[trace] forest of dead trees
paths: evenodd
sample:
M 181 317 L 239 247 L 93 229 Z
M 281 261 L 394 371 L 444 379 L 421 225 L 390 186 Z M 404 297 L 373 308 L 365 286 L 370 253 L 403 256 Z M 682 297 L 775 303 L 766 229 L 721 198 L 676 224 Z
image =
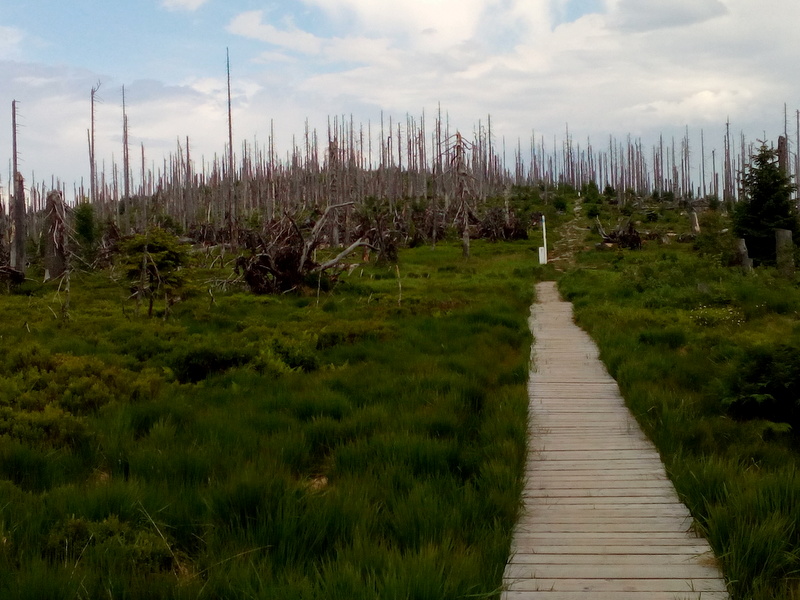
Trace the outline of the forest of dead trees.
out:
M 17 169 L 16 105 L 12 106 L 14 141 L 12 165 L 7 194 L 0 194 L 0 263 L 24 269 L 24 240 L 13 232 L 23 230 L 28 239 L 40 239 L 49 226 L 46 217 L 63 204 L 68 209 L 89 203 L 98 222 L 111 226 L 123 236 L 155 224 L 168 225 L 198 242 L 239 244 L 243 230 L 304 215 L 312 219 L 332 210 L 325 238 L 331 246 L 345 246 L 367 238 L 356 216 L 377 205 L 388 214 L 402 214 L 407 225 L 410 207 L 423 210 L 428 236 L 435 238 L 439 229 L 450 225 L 463 230 L 483 211 L 488 198 L 500 198 L 514 186 L 536 186 L 544 192 L 562 184 L 578 189 L 592 181 L 601 189 L 613 189 L 621 203 L 648 196 L 688 200 L 712 197 L 732 203 L 739 194 L 741 176 L 755 149 L 755 142 L 733 135 L 728 123 L 721 153 L 709 149 L 701 131 L 700 148 L 691 148 L 688 127 L 682 139 L 662 139 L 649 149 L 631 135 L 621 140 L 611 136 L 603 144 L 577 141 L 567 127 L 563 139 L 548 141 L 533 132 L 524 152 L 521 140 L 511 149 L 493 134 L 491 118 L 476 124 L 470 137 L 461 134 L 440 111 L 433 116 L 407 117 L 402 121 L 382 118 L 380 124 L 356 124 L 352 118 L 333 117 L 323 133 L 308 127 L 285 155 L 279 155 L 272 132 L 262 147 L 246 141 L 233 151 L 230 115 L 228 144 L 220 155 L 198 161 L 189 138 L 177 141 L 176 149 L 158 165 L 146 165 L 145 147 L 130 149 L 127 117 L 123 100 L 123 162 L 98 171 L 94 140 L 94 93 L 92 89 L 92 124 L 88 130 L 90 182 L 75 183 L 70 190 L 64 182 L 25 181 Z M 785 131 L 777 146 L 785 171 L 796 177 L 800 170 L 800 154 L 789 151 L 790 141 L 800 148 L 800 114 L 798 110 L 796 140 Z M 372 221 L 372 229 L 381 229 L 379 220 Z M 505 221 L 510 227 L 510 216 L 506 208 Z M 374 230 L 370 243 L 376 243 Z

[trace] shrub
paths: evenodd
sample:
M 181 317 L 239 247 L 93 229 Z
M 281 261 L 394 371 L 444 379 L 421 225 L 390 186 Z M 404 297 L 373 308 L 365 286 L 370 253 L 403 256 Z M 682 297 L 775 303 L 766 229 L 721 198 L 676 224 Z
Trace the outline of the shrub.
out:
M 183 383 L 196 383 L 207 378 L 212 374 L 221 373 L 231 368 L 246 364 L 256 356 L 253 351 L 240 348 L 204 345 L 179 350 L 172 354 L 168 361 L 169 366 L 178 380 Z
M 729 382 L 729 394 L 725 402 L 733 416 L 744 419 L 763 419 L 790 424 L 794 428 L 800 428 L 800 347 L 783 343 L 775 345 L 762 346 L 742 355 Z

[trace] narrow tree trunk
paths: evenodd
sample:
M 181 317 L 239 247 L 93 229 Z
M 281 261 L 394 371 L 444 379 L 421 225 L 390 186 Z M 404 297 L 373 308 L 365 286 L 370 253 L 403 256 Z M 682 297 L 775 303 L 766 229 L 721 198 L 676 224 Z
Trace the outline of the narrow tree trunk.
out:
M 26 241 L 27 235 L 26 216 L 25 186 L 23 177 L 19 172 L 15 172 L 15 178 L 14 195 L 12 209 L 13 240 L 11 250 L 11 265 L 19 271 L 24 272 L 26 265 Z
M 794 246 L 792 240 L 792 231 L 784 229 L 775 229 L 776 243 L 776 247 L 777 267 L 780 274 L 788 279 L 793 276 L 795 268 L 794 261 Z
M 24 180 L 18 169 L 17 128 L 16 117 L 17 103 L 14 99 L 12 103 L 12 158 L 14 189 L 14 194 L 12 206 L 12 220 L 13 234 L 10 260 L 13 267 L 19 271 L 24 272 L 26 260 L 25 252 L 26 230 L 26 209 Z

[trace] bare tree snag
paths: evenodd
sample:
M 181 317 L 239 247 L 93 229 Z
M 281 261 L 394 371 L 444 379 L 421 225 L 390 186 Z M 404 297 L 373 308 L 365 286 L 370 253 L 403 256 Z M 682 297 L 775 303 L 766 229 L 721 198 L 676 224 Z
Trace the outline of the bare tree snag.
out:
M 11 266 L 24 273 L 26 260 L 25 251 L 25 243 L 27 235 L 26 226 L 26 209 L 24 180 L 18 169 L 17 128 L 16 116 L 17 112 L 17 102 L 15 99 L 12 103 L 12 151 L 14 194 L 11 206 L 12 218 L 12 243 L 10 255 Z
M 691 230 L 692 234 L 696 235 L 700 233 L 700 228 L 698 216 L 696 212 L 692 211 L 690 214 L 690 220 Z
M 783 136 L 779 136 L 778 141 L 778 146 L 777 151 L 779 168 L 784 175 L 788 175 L 789 154 L 788 147 L 787 137 Z
M 752 272 L 753 268 L 753 259 L 749 257 L 749 253 L 747 248 L 745 239 L 740 238 L 736 240 L 737 256 L 737 261 L 746 273 Z
M 14 195 L 12 207 L 13 211 L 12 219 L 13 237 L 11 252 L 11 266 L 24 273 L 26 265 L 26 240 L 27 236 L 26 219 L 26 207 L 24 177 L 17 171 L 15 175 Z
M 60 278 L 67 270 L 67 255 L 66 212 L 65 205 L 60 191 L 52 191 L 47 195 L 46 206 L 46 222 L 44 236 L 44 256 L 45 280 Z
M 792 231 L 784 229 L 775 229 L 776 243 L 776 248 L 777 266 L 779 273 L 783 276 L 788 278 L 793 276 L 795 268 L 794 259 L 794 245 L 792 239 Z

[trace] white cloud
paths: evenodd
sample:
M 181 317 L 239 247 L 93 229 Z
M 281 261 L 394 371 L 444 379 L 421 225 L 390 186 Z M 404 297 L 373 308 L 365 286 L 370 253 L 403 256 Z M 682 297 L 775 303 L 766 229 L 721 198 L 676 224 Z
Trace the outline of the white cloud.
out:
M 644 31 L 685 26 L 700 23 L 726 14 L 728 9 L 720 0 L 619 0 L 613 19 L 614 23 L 622 29 L 628 31 Z
M 24 37 L 23 32 L 17 28 L 0 25 L 0 60 L 5 59 L 10 59 L 18 56 L 20 52 L 20 47 Z
M 208 0 L 162 0 L 162 6 L 169 10 L 178 10 L 195 11 L 203 5 L 207 3 Z
M 271 24 L 263 22 L 264 11 L 256 10 L 242 13 L 233 18 L 227 27 L 228 32 L 245 37 L 258 40 L 292 51 L 310 55 L 318 54 L 322 45 L 322 41 L 314 35 L 301 30 L 290 24 L 287 29 L 279 29 Z

